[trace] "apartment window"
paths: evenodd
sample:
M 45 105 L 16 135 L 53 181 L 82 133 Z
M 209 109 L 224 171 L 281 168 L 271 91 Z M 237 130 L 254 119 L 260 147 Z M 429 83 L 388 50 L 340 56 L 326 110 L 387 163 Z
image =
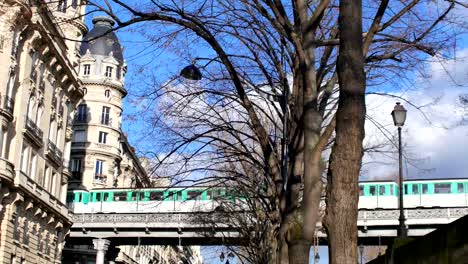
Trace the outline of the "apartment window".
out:
M 105 91 L 105 97 L 108 98 L 110 97 L 110 91 L 111 90 L 107 89 Z
M 43 185 L 44 189 L 48 190 L 50 186 L 50 179 L 51 169 L 47 167 L 46 166 L 46 170 L 44 178 L 44 183 Z
M 36 51 L 30 51 L 29 55 L 31 63 L 30 72 L 30 77 L 33 82 L 36 82 L 37 73 L 35 68 L 36 64 L 36 61 L 38 56 Z
M 78 0 L 72 0 L 72 6 L 75 10 L 77 8 L 78 4 Z
M 37 249 L 39 252 L 42 252 L 44 243 L 43 238 L 43 231 L 41 227 L 40 226 L 37 234 L 37 241 L 38 239 L 37 246 L 38 246 Z
M 85 142 L 85 138 L 86 134 L 85 135 L 85 130 L 75 130 L 73 136 L 72 142 Z
M 27 173 L 28 166 L 29 152 L 29 148 L 27 144 L 25 143 L 24 142 L 21 154 L 21 165 L 20 167 L 22 172 Z
M 57 11 L 61 11 L 60 12 L 66 13 L 67 5 L 67 0 L 60 0 L 57 7 Z
M 90 69 L 91 65 L 89 64 L 84 64 L 83 69 L 83 75 L 88 76 L 86 75 L 90 75 Z
M 31 155 L 31 160 L 30 164 L 29 175 L 31 179 L 35 180 L 36 176 L 36 169 L 37 161 L 37 157 L 36 153 L 32 152 Z
M 83 94 L 86 95 L 87 93 L 87 88 L 83 88 Z
M 104 144 L 105 144 L 107 139 L 107 135 L 108 133 L 100 131 L 99 134 L 99 143 Z
M 103 106 L 102 110 L 101 119 L 101 124 L 108 125 L 110 124 L 110 107 Z
M 74 179 L 81 180 L 82 176 L 82 159 L 72 159 L 70 163 L 70 170 Z
M 106 66 L 105 75 L 107 77 L 111 78 L 112 76 L 113 67 L 111 66 Z
M 14 240 L 19 240 L 20 236 L 19 227 L 20 207 L 21 206 L 17 205 L 15 211 L 14 219 L 14 223 L 13 236 Z
M 87 105 L 85 104 L 80 104 L 78 107 L 77 111 L 76 120 L 79 121 L 83 122 L 87 120 Z
M 80 159 L 72 159 L 71 162 L 70 167 L 70 171 L 73 172 L 81 172 L 82 162 L 82 160 Z
M 95 173 L 95 180 L 100 181 L 101 181 L 104 176 L 103 173 L 104 161 L 100 160 L 96 160 Z
M 50 235 L 48 232 L 46 235 L 45 241 L 44 239 L 45 245 L 45 252 L 43 252 L 47 255 L 51 254 L 50 253 Z
M 27 218 L 24 220 L 23 233 L 23 244 L 28 245 L 29 243 L 29 222 Z
M 56 188 L 57 184 L 56 182 L 57 178 L 57 174 L 54 172 L 53 171 L 52 176 L 50 182 L 50 190 L 49 190 L 52 195 L 57 196 L 56 193 Z

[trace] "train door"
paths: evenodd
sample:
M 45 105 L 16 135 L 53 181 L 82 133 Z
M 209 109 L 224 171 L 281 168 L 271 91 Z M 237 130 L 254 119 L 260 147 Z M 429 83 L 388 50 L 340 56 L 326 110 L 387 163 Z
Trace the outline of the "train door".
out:
M 180 202 L 182 199 L 182 194 L 180 190 L 170 190 L 165 192 L 165 197 L 166 197 L 165 201 L 170 201 L 172 205 L 171 208 L 174 211 L 178 210 L 180 206 Z
M 85 192 L 81 193 L 81 200 L 77 200 L 80 201 L 84 204 L 88 204 L 90 199 L 90 194 L 88 193 L 83 193 Z M 78 195 L 80 195 L 79 192 Z

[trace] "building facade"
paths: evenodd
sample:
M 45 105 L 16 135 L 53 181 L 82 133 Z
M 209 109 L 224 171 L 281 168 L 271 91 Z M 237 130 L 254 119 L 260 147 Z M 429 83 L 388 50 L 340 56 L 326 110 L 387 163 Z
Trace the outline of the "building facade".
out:
M 68 181 L 71 175 L 68 168 L 72 131 L 71 119 L 74 115 L 74 110 L 83 96 L 82 84 L 77 75 L 79 52 L 77 42 L 71 39 L 79 40 L 87 32 L 87 28 L 80 16 L 84 11 L 80 6 L 78 1 L 70 1 L 70 6 L 61 1 L 44 1 L 4 0 L 0 6 L 0 181 L 0 264 L 37 263 L 60 263 L 61 253 L 65 237 L 72 223 L 69 211 L 65 204 Z
M 92 20 L 93 28 L 84 36 L 80 51 L 80 57 L 77 62 L 79 66 L 79 76 L 84 86 L 84 98 L 78 106 L 74 118 L 71 148 L 70 168 L 71 178 L 68 186 L 70 190 L 89 190 L 97 188 L 130 188 L 151 187 L 151 182 L 142 163 L 129 143 L 121 128 L 123 107 L 123 100 L 127 93 L 124 84 L 127 67 L 123 57 L 123 49 L 115 33 L 111 31 L 115 22 L 108 17 L 96 17 Z M 185 260 L 193 258 L 199 259 L 199 247 L 189 248 L 180 251 L 178 247 L 149 246 L 145 245 L 137 246 L 113 246 L 107 238 L 95 238 L 92 245 L 73 245 L 68 243 L 64 251 L 63 263 L 77 264 L 100 263 L 137 263 L 141 264 L 156 263 L 178 263 L 182 254 Z M 202 263 L 198 261 L 186 261 L 183 263 Z

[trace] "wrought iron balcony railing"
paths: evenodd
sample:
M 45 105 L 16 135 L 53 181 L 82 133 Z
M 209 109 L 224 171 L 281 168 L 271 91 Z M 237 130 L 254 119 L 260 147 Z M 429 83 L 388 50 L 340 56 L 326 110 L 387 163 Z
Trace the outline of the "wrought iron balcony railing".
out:
M 94 182 L 101 183 L 105 183 L 107 179 L 107 175 L 101 174 L 97 174 L 97 172 L 94 176 Z
M 62 159 L 63 154 L 61 150 L 50 140 L 48 140 L 47 148 L 48 152 L 49 155 L 58 162 L 60 163 Z
M 36 123 L 27 116 L 26 116 L 25 120 L 26 118 L 25 127 L 28 132 L 29 132 L 38 139 L 41 140 L 42 140 L 43 136 L 43 132 L 36 124 Z
M 74 120 L 74 122 L 75 124 L 86 123 L 88 122 L 90 118 L 89 119 L 89 115 L 85 114 L 81 114 L 79 115 L 75 115 Z
M 112 119 L 108 117 L 105 117 L 101 116 L 100 122 L 101 124 L 111 126 L 112 124 Z

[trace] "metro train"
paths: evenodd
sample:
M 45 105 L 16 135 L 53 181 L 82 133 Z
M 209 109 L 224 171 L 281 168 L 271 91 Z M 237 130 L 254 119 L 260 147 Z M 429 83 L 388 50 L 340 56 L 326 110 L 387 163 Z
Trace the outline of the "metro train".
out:
M 112 212 L 121 213 L 170 212 L 212 211 L 219 207 L 223 201 L 229 201 L 236 206 L 242 208 L 246 198 L 240 194 L 225 188 L 213 187 L 173 187 L 168 188 L 120 189 L 94 189 L 89 191 L 77 190 L 69 192 L 67 196 L 67 203 L 74 213 L 108 213 Z M 468 206 L 468 179 L 433 179 L 431 180 L 408 180 L 404 182 L 404 208 L 429 207 L 461 207 Z M 368 181 L 359 183 L 360 194 L 359 201 L 359 209 L 396 209 L 398 205 L 398 184 L 390 181 Z

